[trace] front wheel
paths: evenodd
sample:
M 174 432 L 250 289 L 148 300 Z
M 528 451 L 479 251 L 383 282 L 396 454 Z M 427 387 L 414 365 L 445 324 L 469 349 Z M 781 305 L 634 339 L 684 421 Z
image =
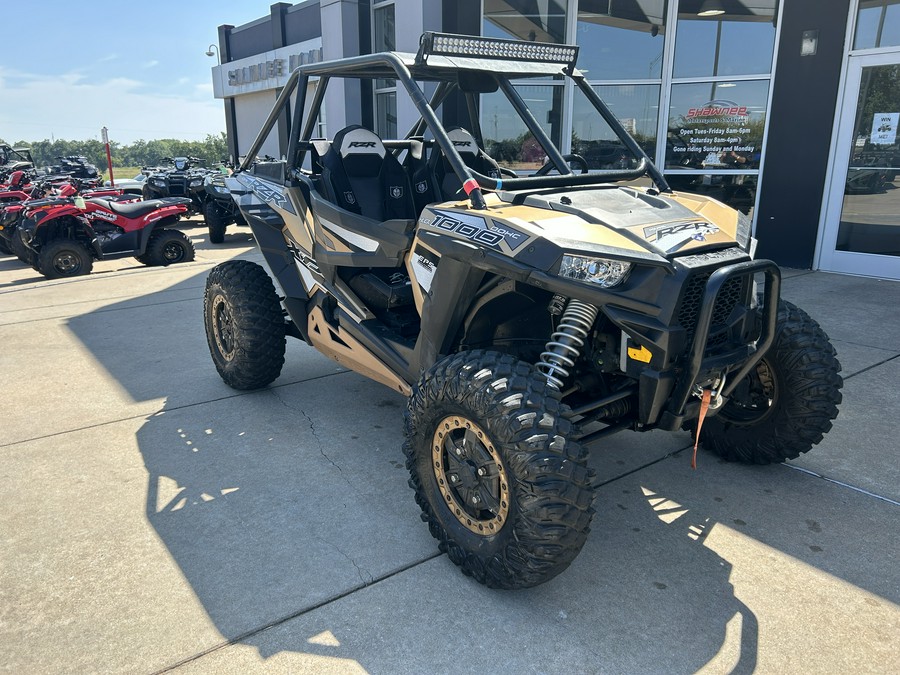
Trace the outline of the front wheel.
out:
M 32 267 L 36 267 L 38 264 L 37 254 L 24 243 L 18 230 L 14 230 L 11 237 L 10 242 L 11 251 L 20 261 L 25 263 Z
M 223 243 L 228 222 L 222 216 L 218 207 L 215 202 L 211 200 L 206 205 L 204 209 L 204 216 L 208 229 L 210 243 L 219 244 Z
M 572 424 L 564 416 L 558 393 L 548 388 L 546 379 L 529 364 L 498 352 L 472 351 L 444 358 L 424 374 L 413 391 L 406 410 L 404 451 L 416 500 L 441 550 L 468 575 L 491 587 L 511 589 L 530 587 L 545 582 L 566 569 L 585 543 L 593 513 L 591 479 L 584 448 L 570 439 Z
M 90 253 L 82 243 L 76 240 L 58 239 L 45 244 L 37 258 L 37 270 L 48 279 L 63 278 L 89 274 L 92 269 L 93 259 Z
M 706 448 L 726 460 L 755 464 L 768 464 L 795 458 L 811 449 L 830 430 L 838 412 L 843 381 L 839 373 L 841 368 L 828 337 L 819 325 L 803 311 L 789 302 L 782 301 L 779 306 L 775 340 L 771 348 L 753 370 L 737 386 L 722 410 L 703 425 L 700 440 Z
M 279 376 L 283 365 L 286 346 L 285 322 L 279 298 L 271 279 L 263 268 L 253 262 L 238 260 L 218 264 L 210 273 L 207 279 L 204 300 L 204 321 L 209 349 L 216 368 L 225 383 L 234 389 L 249 390 L 265 387 Z
M 172 264 L 193 261 L 195 256 L 195 249 L 190 239 L 182 231 L 176 230 L 161 229 L 153 232 L 148 242 L 145 254 L 137 257 L 138 262 L 154 266 L 166 266 Z

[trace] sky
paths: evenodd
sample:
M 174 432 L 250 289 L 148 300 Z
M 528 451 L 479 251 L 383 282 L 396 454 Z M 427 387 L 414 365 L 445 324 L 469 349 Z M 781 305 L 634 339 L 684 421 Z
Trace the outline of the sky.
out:
M 0 36 L 0 137 L 10 143 L 51 139 L 82 140 L 101 139 L 101 128 L 107 126 L 110 140 L 125 145 L 141 139 L 173 138 L 183 140 L 202 140 L 208 135 L 225 131 L 224 104 L 213 96 L 211 70 L 218 58 L 205 56 L 210 44 L 218 44 L 218 25 L 241 25 L 269 14 L 270 0 L 156 0 L 152 2 L 76 3 L 60 0 L 43 0 L 38 5 L 26 2 L 3 3 Z

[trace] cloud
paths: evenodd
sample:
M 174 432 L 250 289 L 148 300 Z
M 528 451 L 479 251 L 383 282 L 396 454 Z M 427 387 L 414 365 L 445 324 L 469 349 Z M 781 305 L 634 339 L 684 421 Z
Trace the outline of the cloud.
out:
M 151 60 L 142 64 L 142 68 L 147 69 L 152 68 L 156 66 L 160 63 L 158 60 Z
M 74 140 L 99 138 L 101 127 L 108 126 L 110 139 L 126 145 L 138 139 L 173 138 L 188 140 L 202 140 L 208 135 L 224 131 L 224 113 L 222 103 L 212 97 L 209 86 L 200 85 L 186 89 L 182 95 L 163 94 L 149 84 L 129 78 L 90 79 L 77 73 L 49 76 L 33 75 L 0 67 L 0 99 L 4 104 L 0 109 L 0 125 L 4 138 L 32 141 L 53 137 Z

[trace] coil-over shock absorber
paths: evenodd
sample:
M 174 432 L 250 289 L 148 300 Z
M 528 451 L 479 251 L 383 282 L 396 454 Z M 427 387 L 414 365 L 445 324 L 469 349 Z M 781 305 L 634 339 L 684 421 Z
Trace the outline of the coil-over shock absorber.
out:
M 540 357 L 540 361 L 535 367 L 546 376 L 549 385 L 558 390 L 562 390 L 564 383 L 563 379 L 569 376 L 570 372 L 580 354 L 586 338 L 596 318 L 598 311 L 597 307 L 576 299 L 569 299 L 556 330 L 551 337 Z

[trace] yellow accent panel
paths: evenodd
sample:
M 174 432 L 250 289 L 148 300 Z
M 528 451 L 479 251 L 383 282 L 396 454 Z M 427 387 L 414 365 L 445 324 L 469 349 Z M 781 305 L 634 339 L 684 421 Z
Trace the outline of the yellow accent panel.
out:
M 701 216 L 720 228 L 723 234 L 727 235 L 726 240 L 731 242 L 736 236 L 738 216 L 738 211 L 718 201 L 708 197 L 696 194 L 675 192 L 669 197 Z M 708 241 L 714 242 L 718 240 L 712 238 Z
M 545 209 L 522 205 L 509 205 L 490 209 L 490 216 L 496 220 L 506 220 L 532 235 L 543 236 L 551 240 L 569 240 L 576 243 L 586 242 L 625 250 L 646 252 L 645 248 L 619 233 L 603 225 L 588 223 L 578 216 L 571 214 L 563 214 Z
M 649 363 L 652 358 L 652 353 L 643 346 L 639 348 L 629 347 L 627 351 L 629 358 L 644 363 Z
M 411 387 L 371 353 L 345 330 L 329 325 L 320 307 L 315 307 L 308 316 L 308 333 L 310 340 L 315 348 L 333 360 L 367 377 L 383 384 L 407 396 L 411 395 Z

